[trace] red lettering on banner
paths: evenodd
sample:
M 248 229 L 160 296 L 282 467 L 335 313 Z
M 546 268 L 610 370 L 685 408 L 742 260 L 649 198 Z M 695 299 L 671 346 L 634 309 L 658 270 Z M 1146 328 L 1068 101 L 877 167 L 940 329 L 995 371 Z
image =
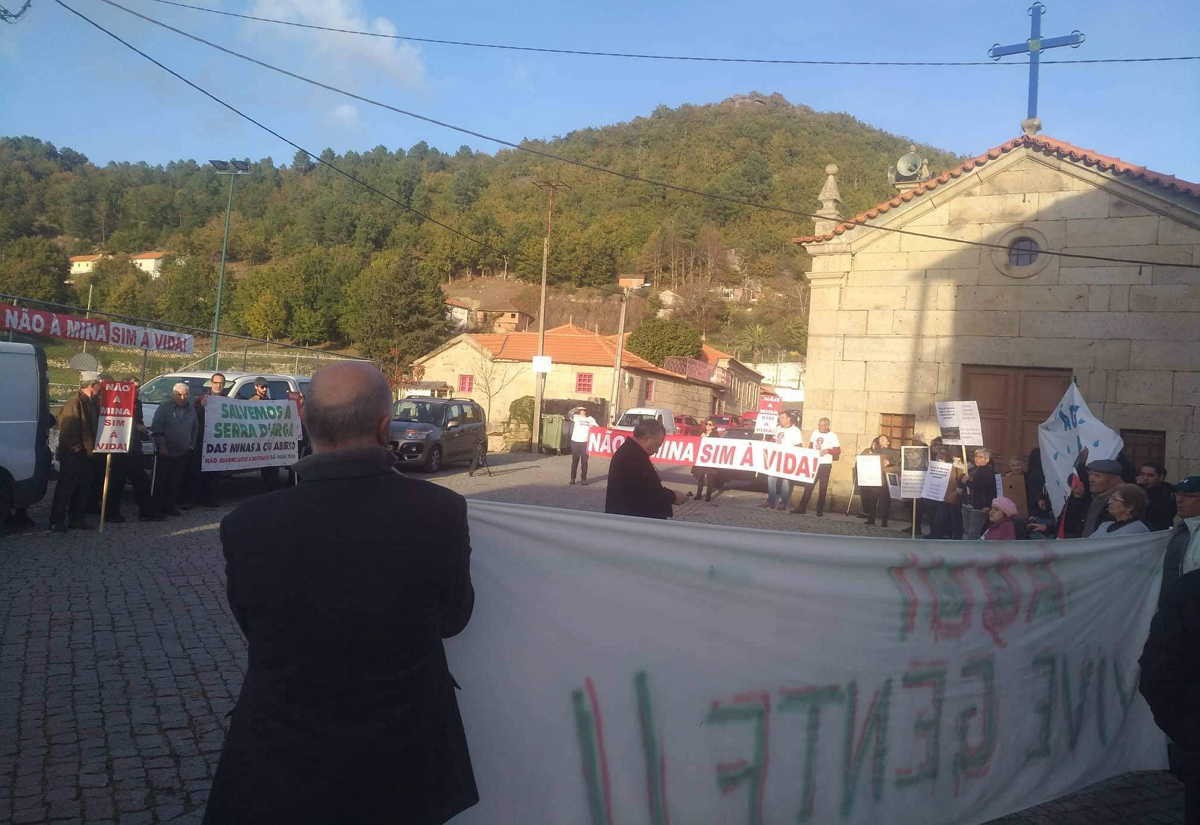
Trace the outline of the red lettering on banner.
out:
M 811 466 L 810 457 L 803 455 L 798 458 L 798 465 L 795 474 L 807 477 L 813 476 L 814 472 Z
M 712 461 L 714 452 L 713 445 L 706 443 L 702 443 L 700 449 L 698 461 L 704 463 L 708 463 Z
M 753 467 L 755 463 L 754 458 L 754 450 L 752 445 L 748 444 L 744 450 L 740 465 L 744 467 L 749 466 Z
M 796 473 L 799 462 L 795 455 L 790 453 L 783 456 L 783 464 L 782 468 L 783 472 L 790 475 L 794 475 Z

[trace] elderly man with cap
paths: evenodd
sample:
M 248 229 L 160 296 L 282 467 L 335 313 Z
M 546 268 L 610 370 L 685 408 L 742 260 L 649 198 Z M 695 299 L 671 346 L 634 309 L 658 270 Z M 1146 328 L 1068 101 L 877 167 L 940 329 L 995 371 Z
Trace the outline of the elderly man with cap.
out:
M 590 429 L 598 426 L 597 421 L 588 412 L 586 407 L 578 406 L 571 410 L 569 418 L 572 425 L 571 436 L 571 464 L 569 485 L 576 484 L 577 470 L 580 471 L 580 484 L 587 485 L 588 459 L 587 441 Z
M 1196 640 L 1200 635 L 1200 475 L 1193 475 L 1176 484 L 1177 505 L 1182 521 L 1173 529 L 1164 561 L 1163 585 L 1159 597 L 1159 606 L 1140 660 L 1139 689 L 1152 710 L 1156 722 L 1170 739 L 1168 752 L 1172 771 L 1183 781 L 1185 788 L 1185 823 L 1200 823 L 1200 658 L 1196 649 Z
M 1089 538 L 1101 524 L 1114 519 L 1108 509 L 1108 500 L 1115 488 L 1123 482 L 1121 463 L 1114 459 L 1093 460 L 1086 465 L 1088 487 L 1091 497 L 1084 523 L 1082 535 Z
M 158 477 L 155 491 L 157 511 L 166 515 L 181 516 L 178 506 L 183 476 L 196 440 L 197 422 L 195 411 L 190 401 L 190 388 L 186 383 L 178 382 L 172 387 L 172 402 L 159 405 L 153 417 L 151 427 L 158 457 Z
M 88 527 L 84 514 L 92 475 L 91 457 L 93 453 L 98 421 L 98 411 L 93 399 L 99 390 L 99 374 L 86 371 L 81 374 L 80 389 L 64 405 L 58 417 L 59 439 L 56 454 L 59 464 L 59 474 L 52 501 L 50 516 L 51 530 L 64 533 L 69 526 L 84 529 Z

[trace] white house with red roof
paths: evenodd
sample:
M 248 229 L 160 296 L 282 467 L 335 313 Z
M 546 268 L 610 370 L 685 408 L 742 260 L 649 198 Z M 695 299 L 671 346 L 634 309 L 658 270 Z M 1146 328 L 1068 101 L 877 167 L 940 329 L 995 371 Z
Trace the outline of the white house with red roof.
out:
M 163 251 L 146 251 L 129 256 L 130 260 L 134 265 L 154 279 L 158 278 L 162 271 L 164 264 L 170 253 Z
M 910 159 L 899 165 L 910 177 L 895 179 L 899 194 L 852 218 L 843 219 L 835 165 L 828 167 L 814 234 L 794 239 L 811 257 L 811 303 L 805 384 L 804 426 L 807 431 L 828 415 L 847 452 L 862 450 L 881 431 L 906 440 L 935 437 L 934 400 L 977 400 L 983 418 L 985 441 L 1002 459 L 1027 455 L 1037 444 L 1036 431 L 1074 377 L 1093 412 L 1122 433 L 1132 460 L 1165 462 L 1171 478 L 1200 471 L 1200 185 L 1044 136 L 1026 133 L 938 175 Z M 835 489 L 848 490 L 852 460 L 834 466 Z

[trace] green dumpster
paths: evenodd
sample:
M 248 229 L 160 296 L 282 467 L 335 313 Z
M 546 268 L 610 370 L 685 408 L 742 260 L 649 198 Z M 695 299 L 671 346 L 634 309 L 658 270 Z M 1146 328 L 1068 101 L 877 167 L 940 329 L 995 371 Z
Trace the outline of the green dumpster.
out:
M 541 440 L 540 444 L 543 450 L 552 450 L 558 453 L 564 453 L 568 447 L 569 432 L 563 415 L 550 414 L 542 416 Z

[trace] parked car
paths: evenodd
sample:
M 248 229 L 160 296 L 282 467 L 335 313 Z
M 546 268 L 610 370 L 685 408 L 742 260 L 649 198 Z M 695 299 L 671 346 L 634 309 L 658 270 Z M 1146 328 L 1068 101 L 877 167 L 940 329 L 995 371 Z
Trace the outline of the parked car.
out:
M 418 466 L 428 472 L 435 472 L 449 462 L 471 462 L 487 455 L 487 430 L 486 417 L 482 408 L 472 400 L 455 398 L 443 399 L 423 397 L 407 397 L 395 402 L 390 430 L 391 446 L 401 464 Z
M 718 487 L 722 488 L 732 485 L 743 487 L 754 490 L 766 490 L 767 475 L 744 470 L 729 469 L 721 468 L 716 471 Z M 763 435 L 754 433 L 753 428 L 735 427 L 725 431 L 720 437 L 735 439 L 760 440 L 766 439 Z
M 724 415 L 715 415 L 710 417 L 716 425 L 716 432 L 718 436 L 724 436 L 728 430 L 742 427 L 742 423 L 739 417 L 734 415 L 722 414 Z
M 49 410 L 46 361 L 43 351 L 31 344 L 0 342 L 0 381 L 6 389 L 0 395 L 0 522 L 7 518 L 13 508 L 26 508 L 40 501 L 46 492 L 52 458 L 47 445 L 47 432 L 52 418 Z
M 677 434 L 686 435 L 702 435 L 704 427 L 702 422 L 694 417 L 687 415 L 677 415 L 673 417 Z
M 630 408 L 623 413 L 612 427 L 616 429 L 631 431 L 640 421 L 649 419 L 658 420 L 663 426 L 665 431 L 668 435 L 676 433 L 675 417 L 670 409 L 664 408 Z

